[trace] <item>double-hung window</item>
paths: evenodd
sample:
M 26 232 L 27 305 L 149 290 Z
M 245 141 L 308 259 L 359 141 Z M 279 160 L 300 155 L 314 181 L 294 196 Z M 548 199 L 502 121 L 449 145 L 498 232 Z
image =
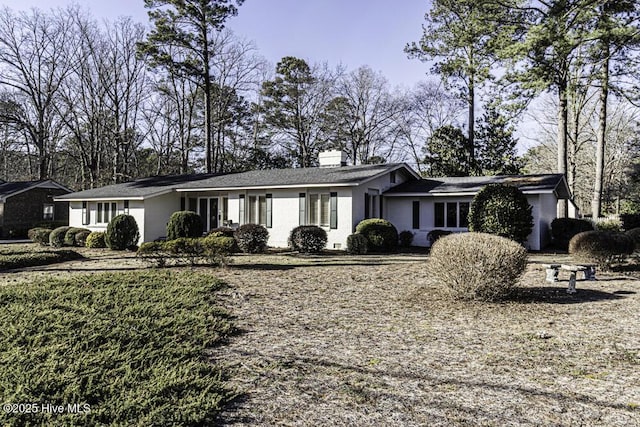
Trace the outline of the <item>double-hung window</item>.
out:
M 247 198 L 247 205 L 248 223 L 263 225 L 268 228 L 272 227 L 272 194 L 266 194 L 264 195 L 249 195 Z M 241 208 L 241 216 L 244 212 Z M 241 198 L 240 203 L 244 202 Z
M 328 228 L 335 229 L 337 228 L 337 193 L 310 193 L 307 198 L 305 193 L 300 193 L 301 201 L 301 206 L 305 206 L 305 198 L 308 203 L 308 218 L 305 225 L 315 225 Z M 300 213 L 301 225 L 304 218 L 304 210 L 301 209 Z
M 459 228 L 467 228 L 468 224 L 469 202 L 436 202 L 434 205 L 434 227 Z
M 113 202 L 109 203 L 110 202 L 97 203 L 96 222 L 98 224 L 109 223 L 111 219 L 117 215 L 117 203 Z

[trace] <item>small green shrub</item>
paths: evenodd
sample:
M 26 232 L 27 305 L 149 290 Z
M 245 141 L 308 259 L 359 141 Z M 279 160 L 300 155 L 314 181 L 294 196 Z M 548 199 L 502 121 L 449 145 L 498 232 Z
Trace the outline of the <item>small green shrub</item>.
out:
M 55 229 L 50 233 L 50 241 L 49 239 L 50 246 L 58 248 L 64 246 L 65 237 L 67 232 L 71 227 L 66 226 L 62 226 Z
M 234 237 L 240 250 L 245 253 L 262 253 L 266 251 L 269 234 L 267 229 L 261 225 L 253 224 L 244 224 L 235 231 Z
M 445 291 L 452 299 L 463 300 L 477 300 L 494 301 L 502 299 L 509 295 L 517 284 L 527 265 L 527 253 L 523 246 L 510 239 L 490 234 L 470 232 L 471 233 L 458 233 L 440 238 L 434 244 L 431 250 L 427 265 L 428 278 L 435 284 L 443 286 Z
M 404 248 L 407 248 L 411 246 L 414 238 L 414 233 L 410 231 L 406 230 L 405 230 L 399 233 L 399 245 Z
M 80 247 L 85 247 L 87 239 L 91 232 L 90 230 L 84 230 L 75 234 L 75 246 Z
M 398 232 L 394 225 L 388 221 L 383 219 L 374 218 L 361 221 L 356 227 L 356 233 L 362 234 L 367 239 L 369 252 L 391 252 L 397 250 L 398 240 Z
M 629 230 L 624 233 L 634 241 L 635 247 L 636 250 L 640 249 L 640 227 L 636 228 L 634 228 Z
M 551 233 L 554 247 L 564 250 L 567 250 L 570 240 L 577 234 L 582 232 L 594 230 L 593 224 L 590 221 L 582 219 L 566 218 L 555 218 L 551 224 Z
M 474 197 L 470 206 L 469 215 L 469 231 L 492 234 L 514 240 L 520 243 L 525 243 L 533 228 L 532 208 L 524 194 L 517 187 L 503 184 L 491 184 L 482 188 Z
M 135 247 L 140 237 L 138 226 L 133 216 L 125 214 L 120 214 L 115 217 L 109 222 L 105 236 L 105 242 L 108 247 L 113 250 L 123 250 Z
M 624 233 L 616 233 L 596 231 L 588 231 L 577 234 L 573 237 L 569 244 L 569 254 L 578 261 L 597 264 L 602 269 L 610 269 L 613 264 L 624 261 L 628 255 L 632 254 L 635 249 L 635 244 L 632 238 Z
M 29 230 L 28 233 L 28 237 L 32 242 L 37 243 L 43 246 L 49 245 L 50 241 L 50 235 L 53 230 L 48 228 L 35 227 Z
M 326 231 L 320 227 L 312 225 L 303 225 L 294 228 L 291 232 L 289 238 L 289 245 L 292 250 L 301 252 L 302 253 L 320 253 L 326 246 L 328 239 Z
M 100 232 L 94 231 L 96 232 L 92 232 L 87 236 L 85 246 L 88 248 L 106 248 L 105 236 L 105 232 Z
M 203 232 L 203 222 L 201 216 L 194 212 L 190 211 L 179 211 L 173 213 L 170 217 L 166 228 L 167 232 L 167 240 L 174 240 L 180 238 L 190 238 L 201 237 Z
M 64 245 L 67 246 L 75 246 L 77 245 L 76 240 L 76 234 L 80 233 L 81 232 L 89 232 L 91 231 L 84 228 L 72 227 L 70 227 L 65 234 L 64 239 Z
M 164 267 L 169 259 L 179 265 L 187 262 L 192 265 L 196 265 L 200 259 L 204 259 L 211 265 L 225 265 L 228 263 L 227 256 L 232 253 L 235 246 L 234 238 L 226 237 L 209 236 L 204 238 L 181 238 L 170 241 L 156 242 L 148 242 L 141 244 L 137 251 L 137 256 L 160 267 Z
M 64 262 L 83 258 L 83 256 L 72 250 L 58 250 L 54 251 L 37 251 L 25 253 L 6 254 L 0 255 L 0 270 L 4 270 L 52 264 Z
M 357 233 L 347 236 L 347 252 L 351 254 L 357 254 L 355 255 L 366 254 L 368 251 L 368 243 L 367 239 L 364 235 Z
M 595 227 L 597 231 L 610 232 L 622 232 L 622 224 L 619 220 L 611 219 L 609 220 L 605 220 L 597 222 Z
M 218 228 L 211 229 L 207 235 L 207 236 L 222 237 L 228 237 L 233 238 L 234 236 L 234 231 L 232 228 L 226 227 L 218 227 Z
M 623 229 L 627 231 L 631 230 L 635 228 L 640 228 L 640 214 L 621 214 L 620 216 L 620 220 L 622 224 Z
M 427 240 L 431 246 L 439 239 L 442 237 L 452 234 L 452 232 L 447 230 L 446 230 L 435 229 L 430 231 L 427 235 Z

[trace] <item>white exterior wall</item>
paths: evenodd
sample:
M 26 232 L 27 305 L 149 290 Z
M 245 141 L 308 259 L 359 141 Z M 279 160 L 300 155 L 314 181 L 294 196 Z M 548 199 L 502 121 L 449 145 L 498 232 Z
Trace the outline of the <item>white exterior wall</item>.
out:
M 427 234 L 434 229 L 440 229 L 455 232 L 468 232 L 467 228 L 434 227 L 434 202 L 471 202 L 473 197 L 466 197 L 389 197 L 385 198 L 385 218 L 395 225 L 399 232 L 408 230 L 414 233 L 413 246 L 428 246 Z M 525 245 L 528 249 L 539 250 L 543 248 L 549 243 L 550 227 L 551 222 L 556 216 L 557 198 L 552 194 L 535 194 L 526 196 L 532 208 L 534 226 Z M 412 229 L 413 223 L 413 201 L 420 201 L 420 226 L 418 230 Z
M 166 237 L 166 226 L 170 217 L 174 212 L 179 211 L 181 206 L 180 201 L 181 195 L 176 193 L 170 193 L 144 200 L 144 206 L 140 208 L 140 213 L 144 212 L 144 217 L 143 226 L 140 226 L 141 222 L 138 219 L 138 209 L 135 210 L 135 213 L 131 213 L 136 219 L 140 228 L 140 233 L 144 242 L 154 241 L 160 237 Z
M 117 213 L 120 214 L 124 213 L 124 200 L 93 200 L 87 202 L 90 220 L 89 224 L 83 224 L 82 206 L 82 202 L 78 201 L 71 201 L 69 204 L 69 226 L 84 228 L 94 231 L 105 232 L 107 228 L 107 223 L 97 223 L 97 203 L 117 203 Z M 133 216 L 138 225 L 141 238 L 139 242 L 148 241 L 145 235 L 145 224 L 147 224 L 145 220 L 145 202 L 141 200 L 129 200 L 129 214 Z

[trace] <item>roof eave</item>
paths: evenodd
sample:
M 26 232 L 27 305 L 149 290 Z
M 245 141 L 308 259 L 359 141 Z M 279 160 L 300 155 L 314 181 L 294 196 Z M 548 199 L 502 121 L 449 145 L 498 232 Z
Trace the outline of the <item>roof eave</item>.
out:
M 254 186 L 238 186 L 216 187 L 188 188 L 176 188 L 176 192 L 180 193 L 195 192 L 218 191 L 231 191 L 254 190 L 277 189 L 313 188 L 340 187 L 350 187 L 357 186 L 359 183 L 350 182 L 348 183 L 328 183 L 306 184 L 276 185 Z

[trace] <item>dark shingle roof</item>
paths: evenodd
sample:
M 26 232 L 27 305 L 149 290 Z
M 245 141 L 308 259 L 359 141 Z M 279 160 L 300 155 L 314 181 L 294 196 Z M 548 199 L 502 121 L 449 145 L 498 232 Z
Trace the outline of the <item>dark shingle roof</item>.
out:
M 193 174 L 189 175 L 161 176 L 144 178 L 129 182 L 76 192 L 55 198 L 61 200 L 74 200 L 127 197 L 134 198 L 142 198 L 170 191 L 176 187 L 189 182 L 197 182 L 211 178 L 215 174 Z
M 21 181 L 13 182 L 5 182 L 0 179 L 0 200 L 4 201 L 7 198 L 18 193 L 37 187 L 54 188 L 59 188 L 71 192 L 71 190 L 52 180 Z
M 308 168 L 286 169 L 260 170 L 251 171 L 214 177 L 198 182 L 191 182 L 180 186 L 181 189 L 216 188 L 272 187 L 281 187 L 315 185 L 355 185 L 381 174 L 398 168 L 404 164 L 381 164 L 377 165 L 364 165 L 324 168 Z
M 438 195 L 459 193 L 474 194 L 486 185 L 499 183 L 506 184 L 515 185 L 522 191 L 526 193 L 531 193 L 551 191 L 557 191 L 559 198 L 569 198 L 570 196 L 566 183 L 562 174 L 539 174 L 537 175 L 499 176 L 479 177 L 452 177 L 432 178 L 406 182 L 387 191 L 384 195 L 421 194 Z
M 259 170 L 238 173 L 220 174 L 201 174 L 146 178 L 126 183 L 107 186 L 100 188 L 82 191 L 59 197 L 58 200 L 73 200 L 128 197 L 133 198 L 142 198 L 178 189 L 185 190 L 239 188 L 257 188 L 266 187 L 270 188 L 315 185 L 356 185 L 389 171 L 407 166 L 403 164 L 382 164 L 380 165 L 363 165 L 328 168 L 311 168 Z

